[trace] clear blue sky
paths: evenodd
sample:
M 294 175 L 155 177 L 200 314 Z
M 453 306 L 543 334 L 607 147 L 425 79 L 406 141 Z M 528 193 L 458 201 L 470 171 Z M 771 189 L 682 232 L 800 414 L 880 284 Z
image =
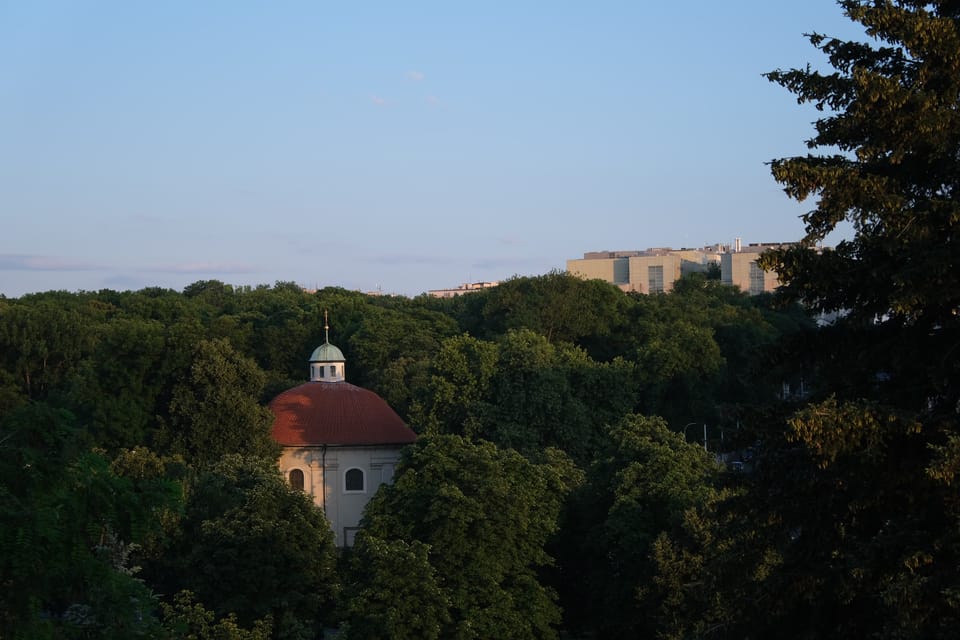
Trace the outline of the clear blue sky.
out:
M 428 289 L 547 272 L 588 251 L 727 242 L 788 241 L 803 235 L 799 215 L 813 206 L 788 201 L 764 164 L 772 158 L 803 153 L 817 113 L 760 76 L 765 71 L 823 61 L 801 34 L 812 31 L 844 36 L 859 34 L 832 0 L 642 2 L 498 2 L 178 2 L 0 0 L 0 292 L 10 297 L 33 291 L 184 286 L 201 278 L 253 285 L 286 281 L 415 295 Z

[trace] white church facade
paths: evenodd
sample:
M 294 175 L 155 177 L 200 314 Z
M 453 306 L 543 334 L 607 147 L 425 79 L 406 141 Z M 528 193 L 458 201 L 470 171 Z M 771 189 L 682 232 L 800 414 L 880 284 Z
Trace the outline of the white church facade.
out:
M 330 344 L 328 339 L 313 352 L 309 361 L 310 381 L 279 394 L 269 405 L 274 414 L 273 437 L 283 448 L 279 461 L 280 470 L 291 485 L 310 494 L 317 506 L 323 509 L 333 529 L 337 546 L 352 546 L 365 507 L 380 485 L 391 481 L 402 447 L 413 442 L 417 436 L 378 394 L 345 382 L 345 358 L 339 348 Z

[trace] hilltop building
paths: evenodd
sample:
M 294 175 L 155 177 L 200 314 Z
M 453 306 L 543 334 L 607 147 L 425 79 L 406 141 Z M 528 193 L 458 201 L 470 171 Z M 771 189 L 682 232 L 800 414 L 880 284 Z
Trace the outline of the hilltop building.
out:
M 428 294 L 433 297 L 444 298 L 450 298 L 469 293 L 472 293 L 483 289 L 495 287 L 499 285 L 499 281 L 486 282 L 464 283 L 456 288 L 450 289 L 443 289 L 429 290 Z
M 786 246 L 782 243 L 754 243 L 742 248 L 738 238 L 733 251 L 721 255 L 721 283 L 737 287 L 742 291 L 752 295 L 775 290 L 779 283 L 776 272 L 765 272 L 757 263 L 760 254 L 768 249 Z
M 417 436 L 378 394 L 345 382 L 345 359 L 340 349 L 329 343 L 328 328 L 325 342 L 315 349 L 309 360 L 310 381 L 279 394 L 269 405 L 275 416 L 272 436 L 283 447 L 278 466 L 290 485 L 311 494 L 315 504 L 323 509 L 333 529 L 337 546 L 352 546 L 366 504 L 382 484 L 391 482 L 402 447 L 413 442 Z
M 722 282 L 740 289 L 752 295 L 766 291 L 773 291 L 778 285 L 777 274 L 764 272 L 756 263 L 757 258 L 766 249 L 784 246 L 784 243 L 757 243 L 743 247 L 739 238 L 731 245 L 718 244 L 697 248 L 651 248 L 641 251 L 606 251 L 585 253 L 583 259 L 572 259 L 567 261 L 567 271 L 585 279 L 599 279 L 615 284 L 623 290 L 644 293 L 658 293 L 671 291 L 676 281 L 686 274 L 697 272 L 706 272 L 712 265 L 720 268 Z

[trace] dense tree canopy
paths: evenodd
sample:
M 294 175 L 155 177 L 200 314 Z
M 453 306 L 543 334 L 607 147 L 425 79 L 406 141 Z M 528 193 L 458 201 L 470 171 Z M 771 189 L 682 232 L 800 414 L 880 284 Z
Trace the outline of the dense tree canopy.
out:
M 202 603 L 221 616 L 233 615 L 243 625 L 252 625 L 269 615 L 274 625 L 274 637 L 295 639 L 315 637 L 339 590 L 339 584 L 334 571 L 333 534 L 325 517 L 308 496 L 286 485 L 273 460 L 231 454 L 200 473 L 190 484 L 185 513 L 177 533 L 170 538 L 168 547 L 152 568 L 152 572 L 168 592 L 188 591 L 196 595 Z
M 346 598 L 347 638 L 357 640 L 383 638 L 402 640 L 436 640 L 443 637 L 451 622 L 449 594 L 441 587 L 441 580 L 430 561 L 430 546 L 417 540 L 411 542 L 401 539 L 386 540 L 367 533 L 360 533 L 354 552 L 348 556 Z
M 385 616 L 403 616 L 409 626 L 425 624 L 420 616 L 429 611 L 428 636 L 439 625 L 439 637 L 478 638 L 552 638 L 561 615 L 552 592 L 538 581 L 537 570 L 552 563 L 543 546 L 556 530 L 560 507 L 575 478 L 563 462 L 533 464 L 515 452 L 481 441 L 473 443 L 457 435 L 422 437 L 405 451 L 395 484 L 380 491 L 368 507 L 364 535 L 370 538 L 359 547 L 361 567 L 373 563 L 382 570 L 360 575 L 359 593 L 368 595 L 370 583 L 397 584 L 401 592 L 415 587 L 422 574 L 427 577 L 428 596 L 431 610 L 407 609 L 406 602 L 395 600 Z M 384 561 L 384 553 L 412 557 L 410 563 Z M 421 543 L 411 548 L 401 543 Z
M 580 530 L 566 537 L 562 567 L 566 574 L 564 600 L 571 622 L 584 629 L 594 629 L 605 637 L 647 637 L 657 633 L 654 598 L 646 594 L 658 569 L 652 561 L 654 543 L 662 533 L 677 531 L 687 509 L 710 503 L 715 495 L 715 478 L 721 473 L 718 464 L 701 446 L 684 442 L 682 435 L 670 431 L 662 419 L 639 416 L 628 416 L 609 428 L 606 444 L 587 472 L 586 481 L 574 495 L 566 526 Z
M 375 297 L 329 287 L 310 294 L 289 283 L 250 288 L 203 280 L 181 292 L 162 289 L 37 294 L 0 302 L 0 448 L 4 448 L 0 538 L 6 552 L 0 562 L 0 636 L 15 637 L 127 634 L 132 629 L 162 637 L 295 637 L 312 634 L 323 621 L 347 620 L 353 637 L 444 637 L 457 629 L 468 637 L 507 633 L 519 637 L 553 637 L 561 623 L 558 593 L 576 610 L 565 580 L 579 580 L 567 551 L 583 554 L 581 535 L 609 513 L 576 508 L 564 496 L 616 445 L 611 427 L 633 412 L 662 413 L 675 432 L 694 419 L 711 423 L 711 448 L 722 422 L 746 415 L 744 402 L 771 402 L 789 368 L 772 370 L 765 359 L 777 337 L 809 330 L 809 322 L 794 309 L 784 311 L 699 277 L 682 282 L 673 294 L 649 297 L 626 294 L 608 284 L 551 272 L 452 300 Z M 425 438 L 394 491 L 375 499 L 369 522 L 381 523 L 334 572 L 324 516 L 276 476 L 267 400 L 306 378 L 308 355 L 324 340 L 324 311 L 328 312 L 331 340 L 346 354 L 348 380 L 378 392 Z M 409 513 L 434 505 L 436 530 L 420 530 L 382 506 L 412 495 L 418 468 L 444 478 L 439 495 L 425 488 Z M 629 566 L 648 573 L 644 552 L 605 534 L 596 539 Z M 630 487 L 594 475 L 590 485 L 599 508 Z M 631 591 L 645 579 L 631 569 L 617 578 Z M 416 605 L 417 618 L 396 604 L 400 593 Z M 676 529 L 677 512 L 650 525 Z M 623 611 L 643 610 L 626 594 Z M 103 587 L 100 591 L 79 588 L 92 580 Z M 347 587 L 335 603 L 341 576 Z
M 549 447 L 558 447 L 582 462 L 589 459 L 602 437 L 602 426 L 633 410 L 637 385 L 635 367 L 629 362 L 620 358 L 608 363 L 594 361 L 581 349 L 565 343 L 554 345 L 543 336 L 527 329 L 509 331 L 494 344 L 464 335 L 445 340 L 434 361 L 433 371 L 427 391 L 412 418 L 428 433 L 453 433 L 482 438 L 530 455 Z
M 155 598 L 148 587 L 136 577 L 137 570 L 130 555 L 160 529 L 157 514 L 177 507 L 179 495 L 175 485 L 162 478 L 135 477 L 87 447 L 88 441 L 70 413 L 40 404 L 21 408 L 0 422 L 0 608 L 0 635 L 15 638 L 92 637 L 122 639 L 157 631 L 151 616 Z
M 257 400 L 265 383 L 265 376 L 253 360 L 242 356 L 224 339 L 199 342 L 196 346 L 193 359 L 181 382 L 174 387 L 170 404 L 170 423 L 164 434 L 164 440 L 169 443 L 170 450 L 197 465 L 214 464 L 230 453 L 242 453 L 274 459 L 280 451 L 270 437 L 273 416 L 267 408 L 259 404 Z

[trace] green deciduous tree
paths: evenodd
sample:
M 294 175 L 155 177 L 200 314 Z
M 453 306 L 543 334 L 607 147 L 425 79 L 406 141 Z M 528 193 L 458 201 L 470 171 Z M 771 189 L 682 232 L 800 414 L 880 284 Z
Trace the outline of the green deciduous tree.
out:
M 635 370 L 632 364 L 620 358 L 608 363 L 595 362 L 581 349 L 565 343 L 552 344 L 545 337 L 527 329 L 510 331 L 495 344 L 464 335 L 446 340 L 435 360 L 428 391 L 413 416 L 430 433 L 454 433 L 493 441 L 499 446 L 513 448 L 528 456 L 537 454 L 548 447 L 558 447 L 580 462 L 588 461 L 600 440 L 603 426 L 631 411 L 635 401 Z
M 425 436 L 406 449 L 397 470 L 396 484 L 382 488 L 368 506 L 364 522 L 369 545 L 374 545 L 385 554 L 411 554 L 418 559 L 417 572 L 394 556 L 379 565 L 386 574 L 361 578 L 359 590 L 431 574 L 421 561 L 424 549 L 441 595 L 429 599 L 432 608 L 448 602 L 445 616 L 435 611 L 430 617 L 441 624 L 440 637 L 476 638 L 555 638 L 559 614 L 552 591 L 540 583 L 537 571 L 552 563 L 543 546 L 555 531 L 562 501 L 576 479 L 572 467 L 562 464 L 533 464 L 512 450 L 499 449 L 489 442 L 472 443 L 458 435 Z M 373 601 L 390 601 L 391 594 L 379 593 Z M 416 616 L 412 610 L 401 615 Z
M 269 617 L 255 622 L 251 629 L 245 629 L 238 624 L 235 615 L 228 615 L 218 620 L 213 612 L 206 609 L 202 604 L 197 602 L 193 593 L 188 591 L 182 591 L 174 596 L 172 603 L 162 603 L 163 619 L 163 633 L 162 638 L 170 640 L 270 640 L 272 636 L 272 621 Z
M 617 331 L 624 319 L 623 310 L 629 306 L 629 300 L 613 285 L 597 280 L 587 281 L 566 273 L 552 272 L 541 276 L 512 278 L 481 294 L 472 294 L 469 301 L 474 303 L 461 318 L 461 326 L 474 335 L 491 338 L 513 329 L 528 329 L 545 336 L 550 342 L 571 342 L 586 347 L 594 357 L 609 359 L 616 346 Z
M 86 449 L 84 438 L 69 413 L 36 403 L 16 411 L 0 424 L 0 636 L 14 638 L 126 638 L 150 635 L 157 629 L 153 615 L 156 603 L 150 589 L 138 578 L 133 556 L 141 543 L 160 530 L 160 514 L 177 508 L 179 493 L 175 484 L 164 479 L 144 479 L 123 474 L 104 457 Z
M 113 451 L 123 447 L 132 447 L 148 442 L 158 426 L 157 416 L 161 409 L 157 405 L 173 371 L 169 360 L 171 353 L 168 349 L 166 331 L 161 322 L 135 319 L 117 318 L 98 324 L 93 330 L 97 342 L 89 357 L 76 365 L 65 394 L 65 402 L 86 423 L 98 445 Z
M 63 304 L 62 300 L 48 300 L 43 298 L 3 306 L 0 310 L 0 361 L 7 370 L 14 375 L 23 394 L 34 399 L 45 399 L 48 393 L 62 383 L 68 374 L 89 350 L 92 343 L 89 327 L 75 300 L 66 300 L 74 304 Z
M 566 452 L 581 464 L 590 460 L 600 442 L 603 426 L 632 411 L 636 398 L 636 371 L 632 363 L 619 359 L 606 363 L 599 363 L 591 359 L 584 350 L 568 344 L 552 344 L 544 337 L 528 330 L 509 331 L 498 343 L 500 353 L 497 374 L 491 384 L 490 409 L 483 437 L 530 455 L 547 447 L 556 447 Z
M 416 307 L 407 303 L 405 309 L 383 309 L 371 307 L 357 330 L 348 340 L 352 357 L 349 370 L 351 381 L 377 392 L 402 416 L 409 415 L 411 402 L 417 390 L 425 387 L 428 381 L 430 363 L 437 353 L 442 340 L 456 333 L 456 326 L 453 320 L 441 314 Z
M 700 446 L 685 443 L 682 435 L 670 431 L 663 419 L 632 415 L 610 427 L 604 448 L 588 471 L 586 483 L 574 494 L 562 534 L 564 597 L 569 619 L 575 627 L 597 630 L 604 637 L 651 637 L 656 631 L 657 595 L 648 590 L 658 569 L 650 558 L 659 535 L 678 530 L 687 510 L 707 504 L 716 495 L 717 463 Z
M 707 422 L 714 425 L 721 421 L 723 406 L 744 403 L 770 402 L 780 390 L 781 382 L 799 377 L 800 363 L 795 359 L 772 364 L 770 351 L 779 338 L 811 327 L 812 323 L 796 305 L 774 312 L 764 296 L 749 296 L 697 273 L 680 278 L 670 295 L 636 295 L 630 311 L 629 358 L 636 361 L 640 380 L 640 395 L 637 411 L 647 415 L 660 415 L 677 428 L 692 421 Z
M 349 578 L 344 595 L 348 638 L 354 640 L 387 638 L 399 640 L 437 640 L 450 623 L 450 602 L 429 559 L 430 546 L 418 541 L 386 540 L 360 532 L 356 545 L 349 557 L 349 566 L 346 573 Z
M 431 377 L 425 393 L 412 411 L 411 421 L 421 431 L 434 434 L 456 432 L 473 437 L 484 432 L 484 418 L 488 416 L 492 381 L 498 371 L 499 351 L 496 344 L 465 335 L 445 339 L 433 361 Z
M 232 454 L 206 469 L 190 484 L 188 501 L 180 532 L 152 570 L 167 593 L 189 590 L 219 617 L 235 615 L 239 624 L 249 627 L 267 616 L 271 617 L 276 638 L 313 638 L 318 631 L 322 621 L 331 611 L 339 586 L 334 567 L 332 531 L 324 515 L 304 493 L 290 488 L 284 481 L 273 459 L 253 458 Z
M 241 355 L 224 339 L 199 341 L 194 350 L 193 360 L 181 383 L 174 388 L 169 410 L 170 420 L 164 439 L 171 452 L 181 455 L 190 463 L 196 465 L 214 464 L 227 454 L 240 453 L 275 459 L 280 451 L 270 437 L 273 414 L 258 402 L 266 377 L 253 360 Z

